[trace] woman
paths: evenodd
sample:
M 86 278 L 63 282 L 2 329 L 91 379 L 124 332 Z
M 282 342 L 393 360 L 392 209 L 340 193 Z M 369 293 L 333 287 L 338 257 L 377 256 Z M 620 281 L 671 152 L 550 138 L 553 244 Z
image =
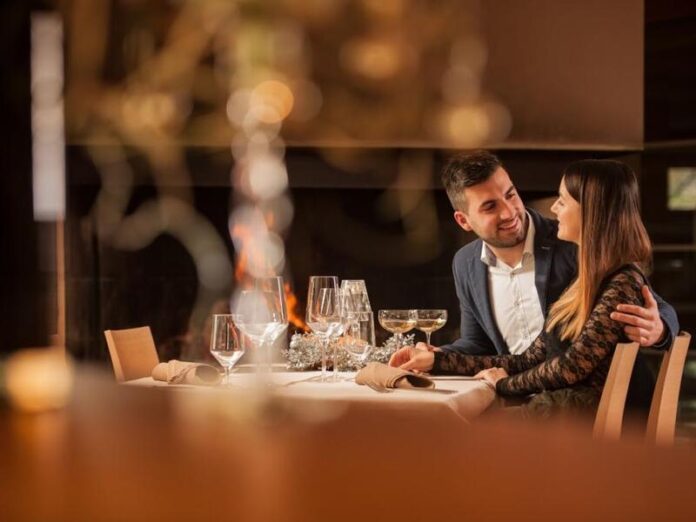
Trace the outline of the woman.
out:
M 410 349 L 409 360 L 400 367 L 406 369 L 478 376 L 493 386 L 501 396 L 522 396 L 536 394 L 525 407 L 525 413 L 547 415 L 559 410 L 573 409 L 595 412 L 607 375 L 615 344 L 628 341 L 622 324 L 611 319 L 610 315 L 620 303 L 643 305 L 641 291 L 651 256 L 651 244 L 640 217 L 638 185 L 634 173 L 623 163 L 606 160 L 586 160 L 574 163 L 566 168 L 560 185 L 559 196 L 552 209 L 559 221 L 558 238 L 578 244 L 578 276 L 551 308 L 544 329 L 528 350 L 518 355 L 474 356 L 453 352 L 433 352 Z

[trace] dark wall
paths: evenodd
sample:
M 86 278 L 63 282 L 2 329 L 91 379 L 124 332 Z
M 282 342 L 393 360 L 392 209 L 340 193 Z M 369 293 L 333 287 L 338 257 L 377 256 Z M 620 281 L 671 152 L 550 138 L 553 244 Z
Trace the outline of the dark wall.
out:
M 40 6 L 38 2 L 7 1 L 0 4 L 0 118 L 2 151 L 0 161 L 0 353 L 6 353 L 20 347 L 46 345 L 48 340 L 46 309 L 46 276 L 39 271 L 38 226 L 33 219 L 31 174 L 32 164 L 31 148 L 30 79 L 30 57 L 29 50 L 30 34 L 29 15 L 32 9 Z
M 287 269 L 285 274 L 299 300 L 296 312 L 303 317 L 309 276 L 332 273 L 343 279 L 365 279 L 374 311 L 384 308 L 448 308 L 450 322 L 433 337 L 436 342 L 450 341 L 458 336 L 459 312 L 451 272 L 451 264 L 455 251 L 473 238 L 454 224 L 451 206 L 439 182 L 439 172 L 450 151 L 418 151 L 431 157 L 431 176 L 415 184 L 397 179 L 398 166 L 414 152 L 407 149 L 372 149 L 351 151 L 363 166 L 348 173 L 327 160 L 327 151 L 304 148 L 289 148 L 286 157 L 295 214 L 286 238 Z M 189 356 L 206 356 L 203 325 L 190 324 L 192 305 L 200 286 L 190 254 L 173 238 L 164 234 L 141 250 L 130 252 L 120 250 L 98 236 L 99 223 L 93 208 L 101 186 L 101 177 L 83 147 L 69 147 L 69 170 L 67 239 L 68 348 L 80 359 L 109 361 L 102 333 L 106 329 L 150 325 L 163 356 L 177 357 L 184 348 Z M 195 209 L 215 226 L 218 236 L 225 241 L 231 261 L 235 253 L 227 227 L 231 195 L 229 184 L 231 156 L 226 149 L 188 149 L 186 159 L 194 178 Z M 618 157 L 614 151 L 512 151 L 498 151 L 526 201 L 556 195 L 562 167 L 575 159 L 590 157 Z M 128 161 L 135 174 L 127 215 L 158 196 L 146 162 L 133 152 Z M 219 292 L 215 307 L 229 299 L 230 288 Z M 407 215 L 399 215 L 400 199 L 410 202 Z M 378 326 L 377 337 L 381 343 L 388 335 Z

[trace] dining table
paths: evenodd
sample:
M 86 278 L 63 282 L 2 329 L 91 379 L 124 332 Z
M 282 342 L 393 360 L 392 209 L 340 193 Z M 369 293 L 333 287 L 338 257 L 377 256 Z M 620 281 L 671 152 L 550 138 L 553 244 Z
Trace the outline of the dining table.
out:
M 481 380 L 470 377 L 453 375 L 441 376 L 428 375 L 434 383 L 434 388 L 386 388 L 357 384 L 355 380 L 356 372 L 338 372 L 337 376 L 329 372 L 324 381 L 319 371 L 285 371 L 278 367 L 271 373 L 266 375 L 263 385 L 267 394 L 299 408 L 303 407 L 338 411 L 366 408 L 381 414 L 409 416 L 415 420 L 431 418 L 435 416 L 447 417 L 468 424 L 488 410 L 495 402 L 496 394 L 492 388 Z M 215 393 L 239 394 L 257 389 L 258 375 L 249 366 L 233 374 L 225 384 L 211 386 L 172 384 L 146 377 L 124 382 L 124 386 L 206 394 Z

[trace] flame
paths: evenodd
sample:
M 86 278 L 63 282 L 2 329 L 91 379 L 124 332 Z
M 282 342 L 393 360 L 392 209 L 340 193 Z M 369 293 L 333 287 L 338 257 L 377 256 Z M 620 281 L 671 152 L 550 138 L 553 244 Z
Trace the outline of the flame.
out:
M 250 247 L 251 229 L 243 224 L 235 224 L 231 230 L 232 237 L 240 240 L 243 246 L 238 254 L 234 274 L 235 282 L 241 283 L 248 280 L 247 268 L 249 263 L 249 258 L 255 256 L 258 258 L 259 253 L 255 252 L 249 252 Z M 284 287 L 286 298 L 286 305 L 289 322 L 299 330 L 304 331 L 308 331 L 308 327 L 302 317 L 302 313 L 297 310 L 299 301 L 288 282 L 284 282 Z M 274 218 L 271 213 L 270 219 Z
M 249 256 L 255 257 L 259 258 L 259 253 L 255 252 L 249 252 L 253 244 L 250 240 L 252 236 L 251 228 L 242 224 L 236 223 L 238 224 L 234 224 L 230 232 L 233 239 L 239 239 L 243 246 L 238 253 L 234 274 L 235 281 L 240 282 L 245 281 L 249 262 Z
M 289 283 L 284 284 L 285 289 L 288 318 L 289 322 L 295 326 L 296 328 L 306 332 L 308 328 L 301 315 L 296 311 L 299 302 L 296 296 L 292 290 Z

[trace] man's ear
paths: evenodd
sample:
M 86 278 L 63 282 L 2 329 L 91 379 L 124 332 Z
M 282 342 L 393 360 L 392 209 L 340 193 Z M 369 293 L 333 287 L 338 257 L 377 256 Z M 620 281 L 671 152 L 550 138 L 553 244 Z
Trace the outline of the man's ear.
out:
M 454 213 L 454 218 L 457 223 L 460 227 L 466 231 L 470 232 L 473 230 L 471 226 L 465 213 L 457 209 Z

